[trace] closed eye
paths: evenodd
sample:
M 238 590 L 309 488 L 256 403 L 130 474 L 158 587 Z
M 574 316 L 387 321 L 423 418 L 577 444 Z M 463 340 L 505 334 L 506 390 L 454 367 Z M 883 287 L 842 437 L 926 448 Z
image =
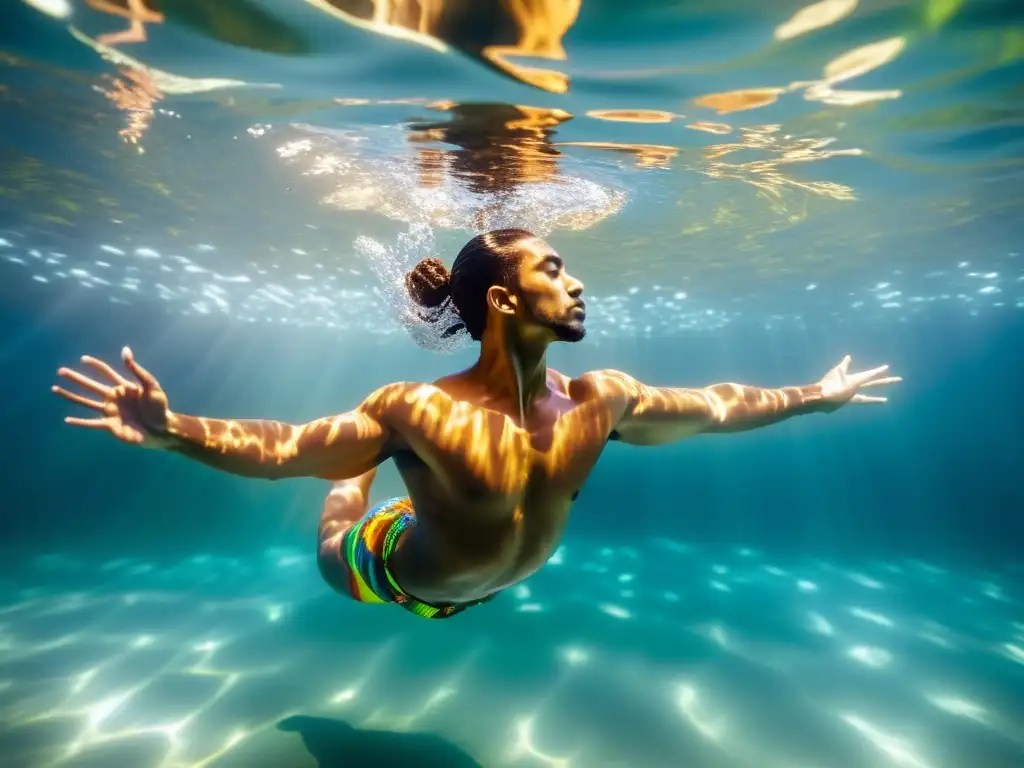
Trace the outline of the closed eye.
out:
M 545 273 L 553 277 L 559 276 L 563 265 L 561 259 L 556 256 L 552 255 L 544 259 L 542 267 Z

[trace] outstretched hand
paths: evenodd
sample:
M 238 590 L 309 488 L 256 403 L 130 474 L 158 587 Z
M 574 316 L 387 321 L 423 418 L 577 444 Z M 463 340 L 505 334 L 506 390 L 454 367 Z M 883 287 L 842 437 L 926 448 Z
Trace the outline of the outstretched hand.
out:
M 122 360 L 136 381 L 124 377 L 107 364 L 91 356 L 83 356 L 80 362 L 95 369 L 108 383 L 93 379 L 75 370 L 64 368 L 58 370 L 58 375 L 77 384 L 100 399 L 92 399 L 55 385 L 52 391 L 75 403 L 99 412 L 103 416 L 95 418 L 66 417 L 65 423 L 82 427 L 105 430 L 124 442 L 155 448 L 161 447 L 166 437 L 168 414 L 168 399 L 155 377 L 135 361 L 133 354 L 127 346 L 122 351 Z
M 852 357 L 846 355 L 841 362 L 827 373 L 819 383 L 823 401 L 833 411 L 849 402 L 860 403 L 887 403 L 887 397 L 861 394 L 860 390 L 898 383 L 902 381 L 901 377 L 887 376 L 889 365 L 884 365 L 861 373 L 851 373 L 848 369 Z

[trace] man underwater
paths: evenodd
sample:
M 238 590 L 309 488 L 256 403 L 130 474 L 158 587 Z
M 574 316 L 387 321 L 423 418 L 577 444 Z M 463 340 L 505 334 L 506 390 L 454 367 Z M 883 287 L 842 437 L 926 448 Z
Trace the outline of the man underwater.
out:
M 184 415 L 171 411 L 161 386 L 126 347 L 121 354 L 133 381 L 96 358 L 82 357 L 108 384 L 63 367 L 57 374 L 94 394 L 95 400 L 54 385 L 53 392 L 102 414 L 97 418 L 66 418 L 68 424 L 105 430 L 125 442 L 176 453 L 232 474 L 267 479 L 313 477 L 337 481 L 325 504 L 319 530 L 318 564 L 330 587 L 363 602 L 394 602 L 422 617 L 446 618 L 484 601 L 537 571 L 557 547 L 573 501 L 610 439 L 633 445 L 662 445 L 703 433 L 736 432 L 769 425 L 797 415 L 831 412 L 848 403 L 882 403 L 887 398 L 862 394 L 861 390 L 900 382 L 883 366 L 861 373 L 850 373 L 848 355 L 817 384 L 773 390 L 723 383 L 699 389 L 652 388 L 616 370 L 594 371 L 573 379 L 546 367 L 546 350 L 553 341 L 577 342 L 585 337 L 583 284 L 566 272 L 561 257 L 543 240 L 519 229 L 503 229 L 474 237 L 458 254 L 450 273 L 438 258 L 425 258 L 404 278 L 409 295 L 425 311 L 425 321 L 441 325 L 457 311 L 456 326 L 436 329 L 442 336 L 465 330 L 481 347 L 474 366 L 430 384 L 402 382 L 380 387 L 352 411 L 298 425 L 262 420 L 225 420 Z M 368 492 L 378 464 L 393 458 L 410 495 L 368 508 Z

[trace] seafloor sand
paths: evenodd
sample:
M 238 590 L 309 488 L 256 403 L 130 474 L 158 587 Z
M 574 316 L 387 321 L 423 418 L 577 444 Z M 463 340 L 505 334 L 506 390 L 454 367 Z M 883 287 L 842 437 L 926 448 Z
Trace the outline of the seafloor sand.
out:
M 1024 615 L 1010 574 L 965 574 L 918 562 L 863 563 L 854 568 L 810 560 L 789 564 L 749 550 L 708 553 L 664 539 L 611 550 L 593 542 L 569 544 L 530 583 L 449 621 L 424 621 L 391 606 L 359 606 L 326 591 L 307 552 L 271 551 L 250 562 L 200 556 L 170 567 L 129 560 L 96 564 L 51 554 L 3 585 L 0 641 L 0 766 L 188 767 L 416 766 L 627 767 L 857 768 L 892 765 L 912 768 L 1024 766 Z

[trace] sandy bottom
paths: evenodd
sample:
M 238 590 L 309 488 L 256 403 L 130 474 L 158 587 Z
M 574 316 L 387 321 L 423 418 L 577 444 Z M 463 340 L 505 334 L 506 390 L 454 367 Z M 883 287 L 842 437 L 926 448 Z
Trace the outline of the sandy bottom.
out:
M 1024 623 L 1018 573 L 967 574 L 916 561 L 846 563 L 774 561 L 769 553 L 740 549 L 709 551 L 661 538 L 613 548 L 594 541 L 570 543 L 531 581 L 449 621 L 424 621 L 393 606 L 361 606 L 327 591 L 308 552 L 274 550 L 245 561 L 200 555 L 170 566 L 128 559 L 97 564 L 61 554 L 45 555 L 0 585 L 0 763 L 5 767 L 53 765 L 104 768 L 371 766 L 668 767 L 835 768 L 877 766 L 976 768 L 1024 765 Z

